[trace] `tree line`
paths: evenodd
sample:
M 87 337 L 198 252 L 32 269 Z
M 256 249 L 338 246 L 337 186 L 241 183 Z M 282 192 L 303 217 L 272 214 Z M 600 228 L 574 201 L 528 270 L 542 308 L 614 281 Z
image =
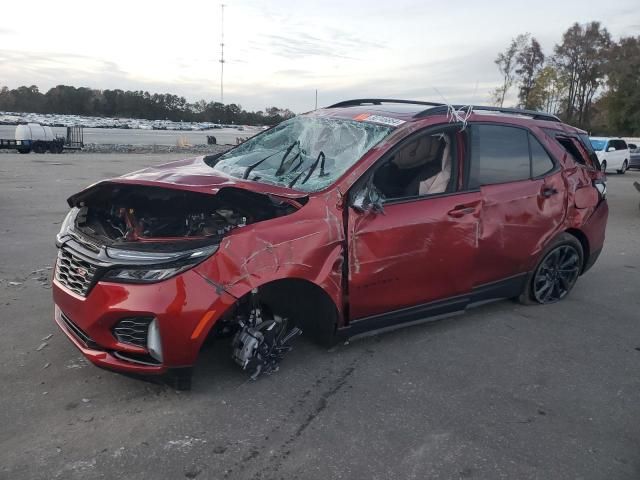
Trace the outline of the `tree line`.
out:
M 184 97 L 166 93 L 161 94 L 144 91 L 103 90 L 59 85 L 42 93 L 36 85 L 10 89 L 5 86 L 0 89 L 0 111 L 22 112 L 134 118 L 154 120 L 163 119 L 175 121 L 207 122 L 231 124 L 273 125 L 295 115 L 290 110 L 273 107 L 267 107 L 264 111 L 250 112 L 243 110 L 241 105 L 216 102 L 198 101 L 190 104 Z
M 495 62 L 502 77 L 502 84 L 492 92 L 492 101 L 498 106 L 503 106 L 512 87 L 517 87 L 517 107 L 548 112 L 557 115 L 564 121 L 594 133 L 627 136 L 640 136 L 640 37 L 624 37 L 617 41 L 612 40 L 610 33 L 597 21 L 582 25 L 575 23 L 563 34 L 560 42 L 555 45 L 551 54 L 545 53 L 537 39 L 528 33 L 519 35 L 496 57 Z

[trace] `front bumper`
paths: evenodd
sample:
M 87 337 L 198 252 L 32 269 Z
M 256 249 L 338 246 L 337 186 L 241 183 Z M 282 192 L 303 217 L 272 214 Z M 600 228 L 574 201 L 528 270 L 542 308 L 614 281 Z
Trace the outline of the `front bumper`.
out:
M 53 279 L 53 297 L 55 305 L 55 321 L 86 358 L 97 366 L 125 373 L 147 375 L 165 374 L 169 369 L 189 367 L 195 363 L 198 353 L 211 328 L 235 301 L 235 298 L 223 291 L 219 292 L 207 281 L 192 269 L 174 277 L 154 284 L 129 284 L 98 281 L 85 298 L 71 291 Z M 117 341 L 112 328 L 125 317 L 155 317 L 159 327 L 163 354 L 162 362 L 153 361 L 145 347 Z

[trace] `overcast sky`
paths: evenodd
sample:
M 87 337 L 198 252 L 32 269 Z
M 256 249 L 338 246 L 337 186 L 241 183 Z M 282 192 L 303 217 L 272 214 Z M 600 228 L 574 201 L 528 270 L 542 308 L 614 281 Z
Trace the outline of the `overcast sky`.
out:
M 288 107 L 298 113 L 314 108 L 314 91 L 318 89 L 320 107 L 346 98 L 391 97 L 471 103 L 487 103 L 489 91 L 500 82 L 493 58 L 518 33 L 530 32 L 539 39 L 547 55 L 572 22 L 602 21 L 614 38 L 640 34 L 640 10 L 637 0 L 586 1 L 582 0 L 498 0 L 445 2 L 421 0 L 361 1 L 225 0 L 225 103 L 238 103 L 251 111 L 271 106 Z M 12 87 L 35 84 L 45 91 L 56 84 L 176 93 L 190 100 L 220 100 L 220 1 L 111 0 L 107 1 L 32 0 L 3 2 L 2 19 L 15 19 L 0 26 L 0 84 Z

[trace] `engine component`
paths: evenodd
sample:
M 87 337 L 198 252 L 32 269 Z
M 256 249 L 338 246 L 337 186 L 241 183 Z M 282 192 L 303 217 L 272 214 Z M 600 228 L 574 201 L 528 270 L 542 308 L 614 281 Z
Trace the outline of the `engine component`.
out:
M 292 348 L 291 344 L 295 338 L 303 332 L 297 326 L 287 332 L 288 320 L 277 315 L 273 315 L 273 318 L 263 319 L 261 308 L 255 305 L 247 319 L 240 319 L 240 329 L 236 334 L 232 342 L 233 352 L 233 359 L 245 370 L 252 372 L 251 379 L 255 381 L 261 373 L 269 374 L 278 371 L 278 364 L 282 359 L 285 353 L 289 352 Z
M 142 244 L 173 244 L 183 242 L 217 243 L 232 230 L 257 222 L 292 213 L 296 209 L 291 205 L 268 196 L 232 188 L 223 189 L 215 195 L 143 186 L 102 185 L 96 187 L 94 192 L 77 203 L 79 210 L 74 227 L 90 238 L 107 245 L 135 243 L 138 247 Z

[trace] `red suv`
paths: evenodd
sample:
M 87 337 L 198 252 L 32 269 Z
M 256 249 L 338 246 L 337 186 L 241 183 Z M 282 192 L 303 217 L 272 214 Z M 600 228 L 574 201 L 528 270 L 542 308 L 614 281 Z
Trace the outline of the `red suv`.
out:
M 455 313 L 491 299 L 517 298 L 526 303 L 551 303 L 566 297 L 581 274 L 591 267 L 602 250 L 608 213 L 605 179 L 586 133 L 543 113 L 490 107 L 465 107 L 399 100 L 368 99 L 348 101 L 289 119 L 223 154 L 172 162 L 95 184 L 68 199 L 71 209 L 57 237 L 58 254 L 53 291 L 56 322 L 90 361 L 101 367 L 136 374 L 172 374 L 178 388 L 190 387 L 191 369 L 207 336 L 230 336 L 235 360 L 254 375 L 273 370 L 301 331 L 323 343 Z

